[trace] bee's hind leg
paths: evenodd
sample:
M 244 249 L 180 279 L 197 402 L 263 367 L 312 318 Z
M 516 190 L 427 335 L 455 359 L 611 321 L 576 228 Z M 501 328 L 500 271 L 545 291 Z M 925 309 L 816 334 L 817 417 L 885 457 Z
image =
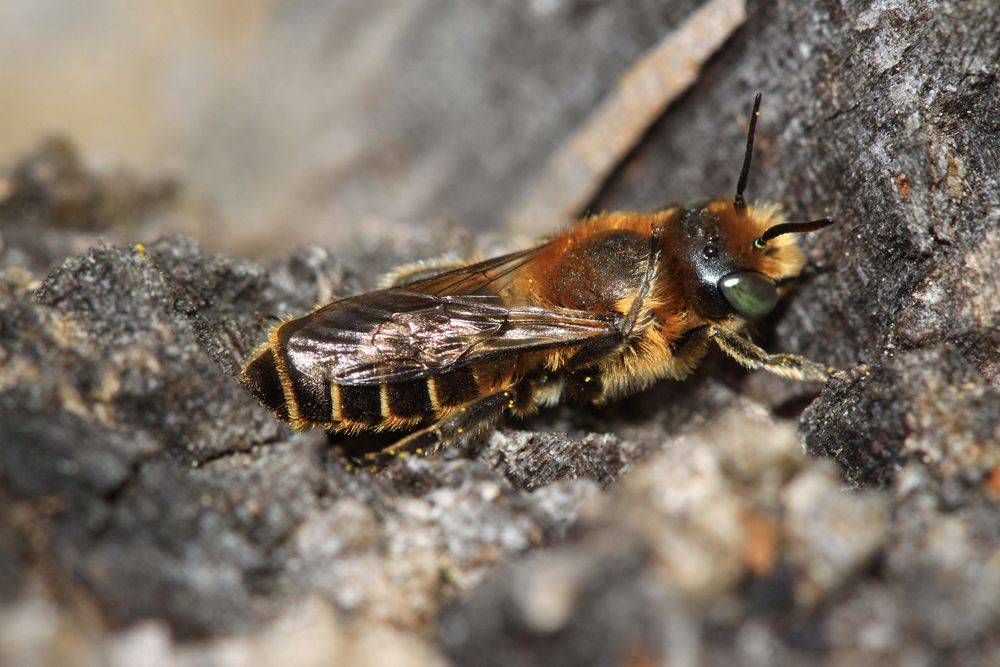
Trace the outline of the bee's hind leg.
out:
M 463 405 L 433 424 L 410 434 L 384 449 L 367 454 L 362 458 L 362 465 L 372 472 L 379 470 L 395 460 L 405 458 L 412 455 L 423 456 L 434 454 L 442 448 L 461 440 L 473 438 L 495 424 L 506 411 L 518 408 L 517 392 L 515 387 L 510 387 L 478 398 Z
M 754 369 L 760 368 L 789 379 L 804 381 L 826 381 L 837 369 L 823 365 L 800 356 L 788 354 L 770 354 L 744 337 L 714 326 L 710 332 L 710 336 L 723 351 L 742 365 Z

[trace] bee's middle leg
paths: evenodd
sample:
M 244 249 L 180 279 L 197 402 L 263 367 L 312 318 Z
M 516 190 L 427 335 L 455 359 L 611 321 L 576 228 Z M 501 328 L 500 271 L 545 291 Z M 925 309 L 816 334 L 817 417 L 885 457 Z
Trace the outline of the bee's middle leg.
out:
M 564 393 L 572 401 L 581 405 L 600 401 L 604 394 L 604 385 L 601 370 L 596 366 L 586 366 L 569 371 L 566 375 Z
M 626 339 L 622 337 L 604 338 L 593 341 L 580 348 L 567 362 L 563 392 L 566 397 L 579 404 L 585 404 L 594 402 L 603 396 L 604 385 L 599 364 L 601 360 L 621 346 Z

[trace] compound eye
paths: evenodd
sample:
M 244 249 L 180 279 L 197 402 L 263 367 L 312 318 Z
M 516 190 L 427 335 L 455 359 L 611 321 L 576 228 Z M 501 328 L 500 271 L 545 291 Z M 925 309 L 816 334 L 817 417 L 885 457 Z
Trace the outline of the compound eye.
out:
M 731 307 L 742 316 L 749 319 L 759 318 L 768 314 L 774 309 L 778 300 L 778 292 L 775 284 L 770 278 L 756 271 L 739 271 L 727 275 L 720 279 L 718 286 L 722 294 Z

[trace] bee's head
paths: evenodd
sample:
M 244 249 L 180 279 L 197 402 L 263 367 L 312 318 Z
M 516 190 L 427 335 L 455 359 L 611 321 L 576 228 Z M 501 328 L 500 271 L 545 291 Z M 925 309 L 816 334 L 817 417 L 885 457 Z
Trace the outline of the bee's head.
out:
M 686 267 L 686 279 L 697 308 L 702 315 L 711 319 L 721 319 L 734 315 L 748 320 L 768 315 L 776 306 L 781 285 L 798 275 L 805 260 L 793 234 L 819 229 L 831 223 L 829 219 L 798 223 L 786 222 L 778 205 L 748 206 L 743 197 L 751 162 L 754 133 L 761 97 L 759 93 L 755 100 L 747 141 L 745 157 L 734 199 L 698 200 L 685 204 L 669 241 Z

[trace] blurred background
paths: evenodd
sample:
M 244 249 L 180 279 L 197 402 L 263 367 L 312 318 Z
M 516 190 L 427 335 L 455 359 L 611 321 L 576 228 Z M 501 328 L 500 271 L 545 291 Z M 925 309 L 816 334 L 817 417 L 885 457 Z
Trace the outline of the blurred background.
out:
M 372 227 L 454 223 L 463 230 L 496 231 L 551 153 L 570 135 L 628 67 L 698 4 L 691 1 L 603 3 L 586 0 L 532 0 L 520 3 L 360 0 L 278 2 L 274 0 L 155 1 L 4 0 L 0 2 L 0 163 L 10 164 L 50 136 L 66 136 L 89 164 L 109 169 L 124 167 L 150 177 L 176 177 L 188 207 L 156 231 L 190 233 L 213 249 L 272 257 L 306 241 L 334 248 Z

